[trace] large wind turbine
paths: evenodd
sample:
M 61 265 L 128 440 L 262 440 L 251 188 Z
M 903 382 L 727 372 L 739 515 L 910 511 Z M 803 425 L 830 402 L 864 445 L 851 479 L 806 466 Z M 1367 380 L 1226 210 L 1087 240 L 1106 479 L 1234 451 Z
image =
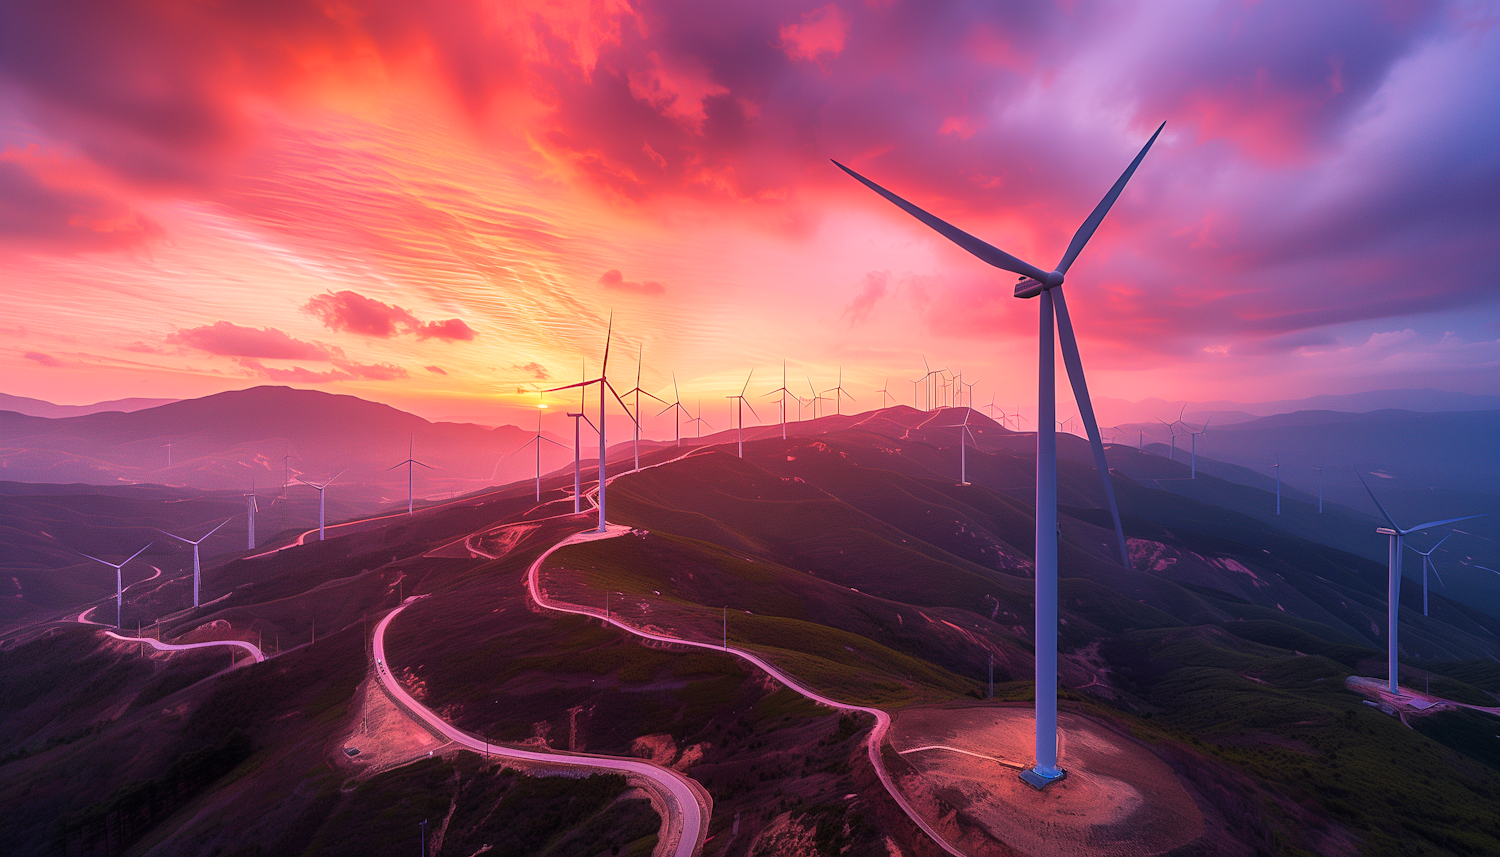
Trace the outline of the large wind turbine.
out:
M 1388 689 L 1391 694 L 1399 696 L 1398 677 L 1398 663 L 1397 628 L 1403 547 L 1406 536 L 1417 531 L 1476 518 L 1483 515 L 1472 515 L 1423 523 L 1404 529 L 1397 525 L 1357 470 L 1357 475 L 1381 513 L 1390 526 L 1378 528 L 1376 533 L 1389 536 L 1388 557 Z
M 414 459 L 414 435 L 409 435 L 409 458 L 386 469 L 388 471 L 404 465 L 408 466 L 408 514 L 413 515 L 413 466 L 418 465 L 433 470 L 431 466 Z
M 1088 393 L 1076 339 L 1061 288 L 1067 271 L 1099 226 L 1163 128 L 1162 124 L 1074 235 L 1057 268 L 1049 273 L 974 237 L 898 197 L 836 162 L 840 169 L 986 263 L 1021 276 L 1013 291 L 1016 298 L 1040 297 L 1035 539 L 1036 597 L 1036 764 L 1020 776 L 1038 790 L 1066 775 L 1057 765 L 1057 637 L 1058 633 L 1057 508 L 1057 465 L 1055 415 L 1054 319 L 1071 385 L 1085 424 L 1119 542 L 1122 564 L 1129 567 L 1129 557 L 1102 443 Z
M 1276 454 L 1276 464 L 1271 466 L 1275 473 L 1276 483 L 1275 487 L 1276 507 L 1276 514 L 1281 515 L 1281 478 L 1279 454 Z
M 174 534 L 157 528 L 163 534 L 192 546 L 193 550 L 193 605 L 196 609 L 200 605 L 201 572 L 200 557 L 200 544 L 215 532 L 227 524 L 229 519 L 226 520 L 195 541 Z
M 970 484 L 966 477 L 966 448 L 968 440 L 974 439 L 977 446 L 977 440 L 973 436 L 968 424 L 973 409 L 966 407 L 963 423 L 941 426 L 943 428 L 960 428 L 960 479 L 959 486 L 966 486 Z
M 544 441 L 566 449 L 565 445 L 543 435 L 541 429 L 541 415 L 538 413 L 538 428 L 534 436 L 511 453 L 513 455 L 529 446 L 535 444 L 535 473 L 536 501 L 540 503 L 540 450 Z M 575 477 L 577 474 L 577 460 L 575 455 Z M 575 511 L 577 511 L 577 503 L 575 494 Z M 578 427 L 575 419 L 575 432 Z
M 585 388 L 594 384 L 599 384 L 599 421 L 597 427 L 599 445 L 598 468 L 598 516 L 597 533 L 606 532 L 606 443 L 605 418 L 606 390 L 613 395 L 622 408 L 629 414 L 630 410 L 618 393 L 607 380 L 607 364 L 612 336 L 612 314 L 607 331 L 606 342 L 601 367 L 601 375 L 597 378 L 583 381 L 542 392 L 554 392 L 575 388 Z
M 82 556 L 113 568 L 116 570 L 117 584 L 117 616 L 116 627 L 121 628 L 122 605 L 123 601 L 122 567 L 129 562 L 137 557 L 154 543 L 149 543 L 124 561 L 118 564 L 110 563 L 106 561 L 80 552 Z M 196 605 L 196 577 L 195 579 L 195 607 Z
M 1414 547 L 1410 548 L 1423 557 L 1423 571 L 1422 575 L 1423 587 L 1423 615 L 1428 616 L 1428 570 L 1431 569 L 1434 576 L 1436 576 L 1440 584 L 1442 584 L 1441 578 L 1437 574 L 1435 563 L 1431 559 L 1431 555 L 1452 535 L 1451 531 L 1425 552 L 1421 551 Z
M 749 374 L 740 394 L 725 397 L 737 401 L 738 456 L 743 459 L 743 408 L 748 406 L 758 420 L 758 416 L 752 406 L 747 405 L 744 395 L 753 374 L 753 367 Z
M 314 483 L 304 480 L 299 477 L 296 481 L 308 486 L 313 487 L 319 491 L 319 542 L 325 539 L 325 490 L 345 471 L 341 471 L 321 484 Z
M 784 360 L 783 371 L 783 383 L 781 387 L 762 395 L 769 396 L 774 396 L 781 393 L 779 402 L 781 413 L 781 417 L 782 439 L 785 440 L 787 436 L 786 431 L 787 420 L 788 416 L 786 402 L 787 397 L 799 398 L 787 388 L 786 367 L 786 363 Z
M 642 367 L 643 346 L 638 346 L 638 366 L 635 386 L 623 395 L 635 394 L 635 407 L 632 416 L 634 427 L 634 469 L 640 470 L 640 424 L 639 420 L 640 410 L 640 395 L 644 394 L 662 404 L 667 404 L 665 401 L 640 387 Z

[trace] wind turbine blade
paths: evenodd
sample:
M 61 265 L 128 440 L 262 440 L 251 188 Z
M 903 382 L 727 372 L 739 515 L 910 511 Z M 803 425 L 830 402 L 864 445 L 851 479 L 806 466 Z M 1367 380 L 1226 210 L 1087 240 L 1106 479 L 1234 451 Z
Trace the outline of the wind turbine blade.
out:
M 1427 560 L 1429 566 L 1440 585 L 1446 590 L 1446 585 L 1442 580 L 1437 570 L 1435 563 Z
M 385 468 L 385 472 L 392 470 L 407 464 L 409 460 L 398 463 L 387 468 Z
M 148 543 L 120 564 L 122 566 L 126 564 L 137 557 L 152 545 L 154 543 Z
M 115 567 L 114 565 L 96 557 L 78 552 L 80 556 L 87 558 L 108 566 Z
M 1424 523 L 1414 526 L 1403 531 L 1403 534 L 1417 531 L 1433 527 L 1477 518 L 1486 516 L 1484 513 L 1479 515 L 1472 515 Z
M 637 421 L 635 416 L 627 404 L 620 395 L 607 380 L 602 381 L 620 405 L 631 418 L 633 422 Z
M 1078 230 L 1058 265 L 1057 270 L 1065 274 L 1071 265 L 1095 232 L 1123 190 L 1137 168 L 1163 129 L 1165 121 L 1153 134 L 1135 158 Z
M 1362 475 L 1356 470 L 1356 474 L 1381 513 L 1392 528 L 1400 532 L 1401 528 L 1393 520 L 1385 508 L 1374 494 L 1369 485 L 1364 479 Z
M 1123 532 L 1123 527 L 1099 430 L 1087 388 L 1075 335 L 1063 295 L 1062 286 L 1052 289 L 1060 344 L 1064 362 L 1085 427 L 1098 471 L 1101 477 L 1105 495 L 1116 533 L 1123 566 L 1131 568 L 1127 541 Z
M 560 391 L 578 387 L 584 387 L 601 382 L 603 378 L 599 378 L 578 382 L 560 387 L 541 391 L 539 392 L 547 393 Z
M 680 404 L 674 403 L 656 414 L 658 416 L 662 415 L 676 408 L 680 407 Z
M 549 438 L 543 436 L 538 439 L 554 444 L 565 449 L 566 449 L 567 445 Z
M 158 528 L 154 528 L 165 535 L 183 542 L 187 544 L 192 544 L 194 543 L 190 540 Z
M 215 532 L 220 529 L 228 523 L 230 519 L 226 519 L 226 520 L 205 534 L 198 540 L 200 543 Z
M 438 469 L 433 466 L 424 463 L 420 461 L 412 460 L 412 463 L 429 469 Z
M 606 344 L 601 365 L 601 379 L 607 376 L 607 364 L 612 336 L 612 310 L 609 319 L 607 331 Z
M 836 166 L 872 190 L 981 260 L 993 266 L 1044 282 L 1048 279 L 1046 272 L 995 247 L 953 226 L 881 187 L 834 160 Z
M 741 396 L 742 397 L 748 388 L 748 384 L 753 376 L 753 367 L 751 371 L 747 376 L 747 379 L 745 383 L 742 387 L 742 391 Z
M 644 390 L 640 390 L 641 393 L 650 398 L 654 399 L 660 403 L 667 404 L 664 399 L 661 398 Z

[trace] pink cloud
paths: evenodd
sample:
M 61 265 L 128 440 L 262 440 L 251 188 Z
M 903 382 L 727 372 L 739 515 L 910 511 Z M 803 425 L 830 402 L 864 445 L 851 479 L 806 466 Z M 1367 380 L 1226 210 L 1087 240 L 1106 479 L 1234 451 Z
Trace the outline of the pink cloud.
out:
M 0 155 L 0 241 L 53 252 L 115 250 L 141 243 L 160 234 L 160 228 L 115 195 L 98 186 L 91 186 L 75 177 L 67 181 L 58 181 L 59 164 L 48 165 L 36 158 L 23 157 L 13 152 Z
M 449 374 L 441 367 L 434 365 L 430 365 L 425 367 L 426 371 L 436 374 L 445 376 Z
M 49 354 L 40 352 L 30 351 L 23 354 L 24 358 L 43 366 L 54 368 L 61 367 L 66 365 L 63 361 Z
M 840 317 L 848 319 L 851 327 L 855 326 L 868 320 L 876 305 L 887 293 L 891 277 L 889 271 L 870 271 L 864 276 L 859 292 L 853 300 L 845 309 Z
M 312 296 L 302 310 L 319 318 L 328 329 L 380 338 L 388 338 L 403 333 L 413 334 L 422 339 L 438 338 L 447 341 L 468 341 L 475 338 L 475 332 L 459 318 L 425 323 L 404 308 L 364 296 L 352 291 L 345 290 Z
M 820 60 L 826 55 L 830 58 L 836 57 L 843 52 L 850 22 L 846 15 L 836 3 L 831 3 L 823 7 L 803 14 L 801 24 L 790 24 L 782 26 L 779 31 L 781 46 L 788 56 L 795 60 Z
M 531 362 L 523 365 L 519 364 L 510 367 L 513 369 L 528 373 L 539 380 L 547 380 L 551 377 L 548 371 L 544 366 L 535 362 Z
M 600 276 L 598 283 L 605 288 L 636 294 L 652 296 L 659 296 L 665 294 L 666 288 L 662 283 L 650 280 L 638 282 L 624 280 L 623 276 L 618 269 L 610 269 Z
M 259 329 L 239 326 L 226 321 L 220 321 L 210 325 L 180 330 L 166 337 L 168 342 L 180 344 L 216 355 L 251 358 L 325 361 L 343 355 L 339 349 L 295 339 L 281 330 L 267 327 Z

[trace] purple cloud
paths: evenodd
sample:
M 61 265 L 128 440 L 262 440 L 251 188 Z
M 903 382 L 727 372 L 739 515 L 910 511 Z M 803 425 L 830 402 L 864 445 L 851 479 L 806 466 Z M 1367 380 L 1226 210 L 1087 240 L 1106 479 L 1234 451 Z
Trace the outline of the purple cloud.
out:
M 210 325 L 180 330 L 168 336 L 166 341 L 188 346 L 211 354 L 249 358 L 326 361 L 342 356 L 341 350 L 296 339 L 278 329 L 268 327 L 259 329 L 239 326 L 226 321 L 220 321 Z
M 30 351 L 24 353 L 23 357 L 40 365 L 53 368 L 61 367 L 66 365 L 63 361 L 49 354 L 40 352 Z
M 666 289 L 662 283 L 655 281 L 649 281 L 637 282 L 624 280 L 623 276 L 618 269 L 610 269 L 600 276 L 598 283 L 605 288 L 624 292 L 652 296 L 659 296 L 665 294 Z
M 364 296 L 352 291 L 345 290 L 313 296 L 302 309 L 319 318 L 329 329 L 380 338 L 389 338 L 402 333 L 414 334 L 420 339 L 438 338 L 447 341 L 468 341 L 474 339 L 476 333 L 461 320 L 455 319 L 424 323 L 412 313 L 404 308 Z

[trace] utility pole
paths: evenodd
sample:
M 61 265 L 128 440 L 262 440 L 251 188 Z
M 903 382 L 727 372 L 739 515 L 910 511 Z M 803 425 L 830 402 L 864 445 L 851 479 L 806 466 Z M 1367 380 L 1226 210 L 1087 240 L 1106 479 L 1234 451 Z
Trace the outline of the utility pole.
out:
M 429 821 L 425 819 L 420 823 L 421 831 L 421 846 L 420 857 L 426 857 L 425 836 L 425 828 Z

